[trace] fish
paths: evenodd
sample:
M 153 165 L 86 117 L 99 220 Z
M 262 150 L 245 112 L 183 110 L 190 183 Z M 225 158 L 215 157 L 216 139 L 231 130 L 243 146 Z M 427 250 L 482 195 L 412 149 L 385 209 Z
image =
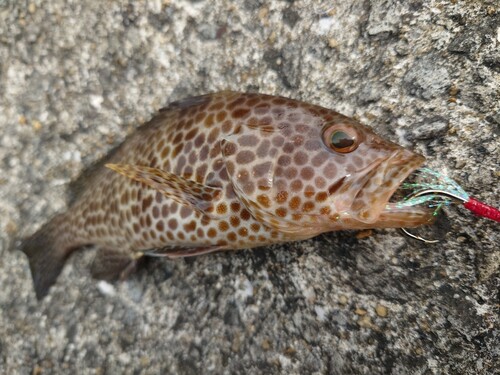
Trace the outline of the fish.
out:
M 106 156 L 83 172 L 69 187 L 70 197 L 67 210 L 56 215 L 32 235 L 21 242 L 20 249 L 27 256 L 37 298 L 43 299 L 57 279 L 67 259 L 76 251 L 92 245 L 97 249 L 91 268 L 92 277 L 105 280 L 123 279 L 134 270 L 139 260 L 146 256 L 187 257 L 220 251 L 253 248 L 279 243 L 308 239 L 325 232 L 350 229 L 409 228 L 431 223 L 435 217 L 427 207 L 397 205 L 389 200 L 406 178 L 425 162 L 423 156 L 380 137 L 368 126 L 327 108 L 279 96 L 224 91 L 176 101 L 161 110 L 150 121 L 141 126 Z

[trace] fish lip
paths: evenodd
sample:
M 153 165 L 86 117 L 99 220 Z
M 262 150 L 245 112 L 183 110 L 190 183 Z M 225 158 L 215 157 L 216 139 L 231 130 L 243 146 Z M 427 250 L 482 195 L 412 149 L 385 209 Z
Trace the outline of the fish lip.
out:
M 433 218 L 431 210 L 421 207 L 407 207 L 401 208 L 389 202 L 391 198 L 409 176 L 425 162 L 425 158 L 421 155 L 415 153 L 406 149 L 402 149 L 394 152 L 385 160 L 373 168 L 369 173 L 370 177 L 368 183 L 376 174 L 376 168 L 384 168 L 383 176 L 377 188 L 371 193 L 371 197 L 376 197 L 377 202 L 359 212 L 356 218 L 362 225 L 366 225 L 373 228 L 380 227 L 412 227 L 431 222 Z
M 413 227 L 433 222 L 435 218 L 431 209 L 424 207 L 419 207 L 415 206 L 409 207 L 398 207 L 396 202 L 389 202 L 395 193 L 409 176 L 424 164 L 426 158 L 420 155 L 405 149 L 393 155 L 390 159 L 397 158 L 391 162 L 390 167 L 393 170 L 399 166 L 403 166 L 392 178 L 398 181 L 393 188 L 389 189 L 386 198 L 380 208 L 378 223 L 381 224 L 387 224 L 391 223 L 390 227 Z M 390 178 L 389 173 L 386 173 L 384 180 Z M 385 225 L 380 226 L 387 227 Z

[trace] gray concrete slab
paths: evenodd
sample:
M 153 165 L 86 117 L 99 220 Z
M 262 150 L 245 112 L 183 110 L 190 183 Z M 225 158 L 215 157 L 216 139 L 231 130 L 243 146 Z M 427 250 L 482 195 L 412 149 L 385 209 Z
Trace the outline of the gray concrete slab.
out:
M 171 100 L 224 89 L 249 90 L 292 97 L 335 109 L 369 124 L 385 137 L 425 154 L 429 166 L 450 175 L 481 200 L 499 205 L 500 66 L 500 10 L 498 1 L 392 0 L 354 1 L 108 1 L 0 1 L 0 319 L 0 372 L 8 374 L 263 374 L 492 374 L 499 369 L 499 243 L 498 224 L 476 218 L 456 206 L 447 208 L 436 228 L 443 241 L 437 245 L 423 245 L 391 230 L 375 231 L 368 238 L 349 232 L 327 234 L 308 241 L 250 251 L 211 255 L 188 260 L 155 260 L 125 282 L 111 285 L 91 280 L 88 270 L 93 251 L 83 252 L 71 258 L 49 296 L 39 304 L 35 299 L 27 263 L 22 253 L 7 250 L 13 238 L 32 232 L 55 213 L 65 209 L 68 182 Z

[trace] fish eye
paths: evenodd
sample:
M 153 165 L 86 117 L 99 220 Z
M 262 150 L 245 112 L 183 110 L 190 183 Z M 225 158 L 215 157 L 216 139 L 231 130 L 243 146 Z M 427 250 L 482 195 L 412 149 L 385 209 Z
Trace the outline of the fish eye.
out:
M 353 151 L 358 147 L 359 143 L 357 137 L 357 135 L 354 130 L 350 129 L 340 128 L 336 127 L 326 129 L 323 135 L 324 141 L 327 146 L 334 151 L 340 153 L 349 153 Z

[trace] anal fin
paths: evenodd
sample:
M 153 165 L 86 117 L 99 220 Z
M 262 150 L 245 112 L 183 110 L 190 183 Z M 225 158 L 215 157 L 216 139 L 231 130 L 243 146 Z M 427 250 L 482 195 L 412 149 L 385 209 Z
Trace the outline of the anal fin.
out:
M 224 246 L 215 245 L 211 246 L 189 247 L 181 247 L 175 246 L 149 250 L 144 252 L 144 255 L 148 256 L 157 257 L 166 257 L 174 259 L 176 258 L 196 256 L 216 252 L 224 249 Z
M 93 277 L 97 279 L 111 281 L 120 279 L 122 280 L 127 278 L 137 268 L 138 260 L 142 257 L 143 253 L 134 253 L 111 249 L 103 248 L 105 249 L 98 249 L 91 268 L 91 273 Z

